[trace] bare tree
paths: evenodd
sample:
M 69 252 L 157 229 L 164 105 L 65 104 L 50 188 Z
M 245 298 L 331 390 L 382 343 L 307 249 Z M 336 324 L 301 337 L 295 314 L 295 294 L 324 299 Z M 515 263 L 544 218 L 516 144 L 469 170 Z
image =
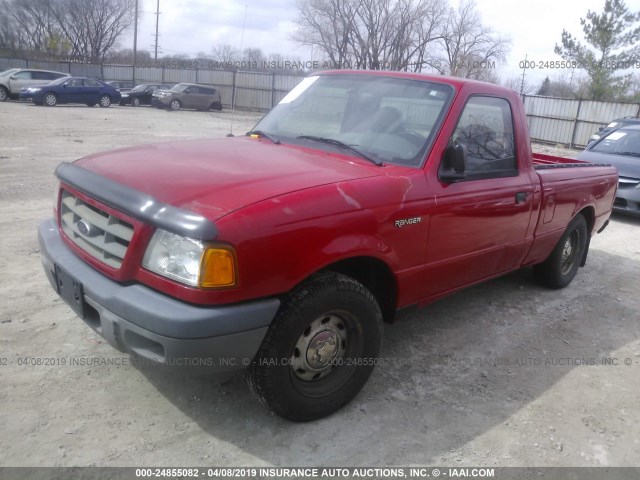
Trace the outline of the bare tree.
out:
M 441 43 L 444 55 L 432 64 L 440 73 L 449 75 L 482 80 L 488 80 L 492 77 L 491 70 L 496 61 L 504 61 L 510 46 L 510 41 L 493 34 L 490 29 L 483 25 L 481 17 L 473 0 L 467 0 L 460 3 L 457 10 L 451 9 L 449 17 L 443 32 Z
M 521 76 L 512 76 L 503 82 L 503 87 L 504 86 L 520 94 L 531 95 L 536 91 L 536 87 L 528 82 L 525 78 L 524 82 L 523 81 Z
M 344 67 L 376 69 L 409 70 L 420 71 L 425 64 L 428 45 L 438 39 L 438 30 L 443 22 L 446 11 L 444 0 L 297 0 L 298 16 L 296 22 L 298 27 L 293 37 L 298 42 L 320 48 L 328 58 L 333 67 L 340 68 Z
M 72 54 L 74 58 L 81 61 L 96 62 L 102 61 L 109 50 L 113 48 L 121 34 L 132 25 L 134 16 L 135 0 L 51 0 L 51 11 L 63 33 L 72 42 Z
M 212 53 L 215 60 L 223 64 L 229 64 L 238 60 L 240 56 L 240 52 L 234 47 L 228 44 L 221 45 L 217 45 L 212 48 Z
M 5 36 L 12 39 L 14 49 L 28 50 L 41 55 L 59 55 L 68 53 L 71 44 L 63 35 L 59 26 L 51 13 L 51 5 L 50 0 L 5 0 L 0 5 L 4 17 L 0 31 L 3 31 Z
M 2 22 L 0 24 L 0 42 L 14 44 L 14 49 L 18 48 L 32 54 L 36 53 L 51 56 L 67 55 L 76 60 L 97 62 L 103 60 L 105 56 L 115 45 L 118 39 L 127 28 L 132 25 L 135 4 L 134 0 L 4 0 L 0 4 Z

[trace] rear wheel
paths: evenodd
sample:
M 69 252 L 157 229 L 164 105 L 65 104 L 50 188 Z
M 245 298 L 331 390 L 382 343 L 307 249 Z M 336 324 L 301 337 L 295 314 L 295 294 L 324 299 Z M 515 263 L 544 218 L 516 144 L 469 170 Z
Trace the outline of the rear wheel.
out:
M 181 108 L 181 104 L 180 101 L 176 100 L 172 100 L 169 106 L 172 111 L 176 111 L 180 109 Z
M 55 94 L 53 93 L 47 93 L 44 97 L 44 104 L 47 106 L 55 106 L 57 103 L 57 98 Z
M 382 314 L 378 304 L 371 292 L 353 278 L 340 274 L 328 272 L 313 277 L 287 296 L 273 322 L 255 358 L 247 370 L 247 377 L 250 388 L 262 403 L 284 418 L 295 421 L 308 421 L 326 416 L 336 411 L 352 400 L 363 387 L 377 362 L 382 338 Z
M 218 102 L 214 103 L 210 106 L 210 109 L 221 111 L 222 109 L 222 104 Z
M 108 95 L 102 95 L 99 100 L 100 107 L 105 108 L 109 107 L 111 104 L 111 97 Z
M 1 86 L 0 87 L 0 102 L 6 101 L 9 95 L 9 93 L 7 89 L 5 87 Z
M 574 278 L 585 254 L 588 238 L 587 223 L 584 216 L 579 214 L 570 222 L 563 235 L 548 258 L 542 263 L 534 266 L 534 273 L 539 283 L 550 288 L 557 289 L 566 287 Z

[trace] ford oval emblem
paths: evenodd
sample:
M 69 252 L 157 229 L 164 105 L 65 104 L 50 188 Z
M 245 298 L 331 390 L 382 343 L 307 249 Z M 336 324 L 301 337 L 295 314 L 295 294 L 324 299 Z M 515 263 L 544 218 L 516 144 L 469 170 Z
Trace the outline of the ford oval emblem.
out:
M 84 219 L 80 219 L 76 224 L 78 230 L 82 235 L 87 236 L 92 236 L 94 232 L 93 233 L 93 228 L 91 224 L 85 220 Z

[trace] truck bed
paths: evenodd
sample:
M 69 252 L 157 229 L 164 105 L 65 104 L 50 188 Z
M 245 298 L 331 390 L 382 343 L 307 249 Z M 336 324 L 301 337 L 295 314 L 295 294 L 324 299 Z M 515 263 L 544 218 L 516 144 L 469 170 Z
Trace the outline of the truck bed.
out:
M 581 160 L 570 158 L 537 153 L 532 153 L 534 169 L 538 170 L 554 168 L 564 168 L 587 167 L 597 167 L 602 166 L 605 164 L 592 163 Z

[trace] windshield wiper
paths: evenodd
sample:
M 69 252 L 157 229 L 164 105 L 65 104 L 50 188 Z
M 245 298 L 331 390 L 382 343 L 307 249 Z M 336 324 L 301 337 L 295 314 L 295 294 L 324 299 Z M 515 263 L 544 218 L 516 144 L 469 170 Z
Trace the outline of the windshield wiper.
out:
M 253 130 L 246 133 L 246 136 L 255 136 L 262 137 L 266 138 L 275 144 L 279 145 L 281 142 L 280 140 L 276 138 L 272 135 L 265 132 L 261 130 Z
M 640 153 L 638 152 L 616 152 L 617 155 L 629 156 L 633 156 L 640 157 Z
M 314 141 L 324 143 L 346 149 L 371 162 L 379 166 L 383 165 L 382 161 L 374 158 L 363 152 L 355 147 L 336 139 L 316 136 L 306 135 L 302 135 L 297 137 L 298 139 Z

